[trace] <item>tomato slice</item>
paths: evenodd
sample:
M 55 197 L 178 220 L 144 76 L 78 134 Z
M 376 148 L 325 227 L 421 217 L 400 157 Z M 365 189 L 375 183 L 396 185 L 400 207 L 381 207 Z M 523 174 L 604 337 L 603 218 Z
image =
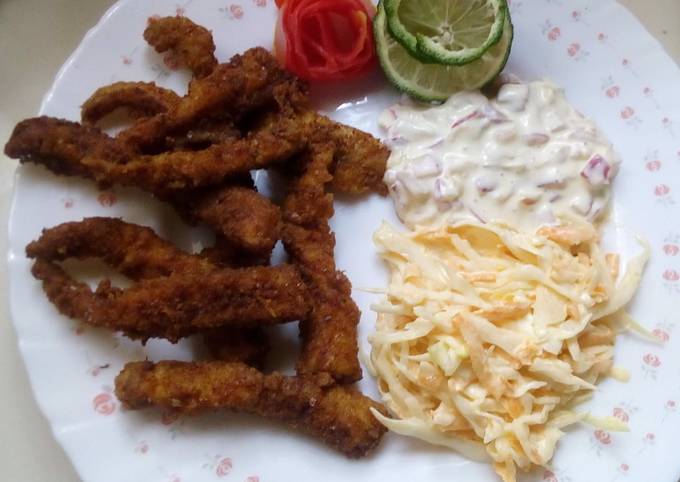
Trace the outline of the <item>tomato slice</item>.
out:
M 375 13 L 375 7 L 367 0 L 276 0 L 280 8 L 275 35 L 275 50 L 277 59 L 287 68 L 300 77 L 309 80 L 335 80 L 351 78 L 366 71 L 375 65 L 375 49 L 373 43 L 371 18 Z

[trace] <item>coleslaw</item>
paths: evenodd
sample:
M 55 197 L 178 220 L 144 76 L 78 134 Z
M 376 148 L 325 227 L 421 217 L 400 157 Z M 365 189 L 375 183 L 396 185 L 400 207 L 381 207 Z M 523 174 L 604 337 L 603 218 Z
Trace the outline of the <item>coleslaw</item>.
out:
M 588 223 L 572 220 L 559 226 L 545 226 L 535 234 L 525 234 L 505 225 L 470 222 L 400 233 L 384 222 L 373 237 L 391 271 L 391 280 L 383 301 L 372 307 L 378 314 L 376 331 L 368 338 L 372 346 L 369 367 L 378 380 L 378 387 L 392 417 L 373 413 L 390 430 L 454 449 L 473 460 L 490 461 L 504 482 L 515 482 L 517 468 L 524 470 L 548 464 L 564 427 L 581 421 L 610 430 L 626 430 L 626 425 L 610 417 L 598 417 L 577 411 L 576 406 L 590 397 L 598 382 L 606 375 L 625 380 L 625 371 L 612 365 L 615 336 L 632 322 L 623 309 L 635 293 L 650 251 L 642 241 L 643 252 L 629 261 L 626 271 L 620 274 L 618 255 L 601 251 L 596 229 Z M 646 331 L 635 323 L 636 331 Z

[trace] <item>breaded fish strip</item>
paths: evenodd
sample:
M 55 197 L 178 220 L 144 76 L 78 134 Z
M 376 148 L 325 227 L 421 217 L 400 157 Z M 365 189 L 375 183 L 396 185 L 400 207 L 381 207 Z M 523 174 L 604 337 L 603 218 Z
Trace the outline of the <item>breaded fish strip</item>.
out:
M 174 274 L 167 277 L 142 280 L 126 290 L 114 287 L 106 280 L 100 283 L 94 292 L 84 283 L 76 281 L 57 264 L 38 258 L 31 269 L 35 278 L 43 281 L 43 289 L 62 314 L 89 324 L 123 332 L 132 339 L 164 338 L 173 342 L 203 329 L 232 325 L 255 326 L 283 323 L 297 320 L 307 315 L 308 305 L 306 289 L 296 269 L 288 265 L 219 270 L 205 274 Z
M 204 328 L 227 326 L 256 326 L 297 320 L 308 313 L 307 292 L 296 269 L 289 265 L 235 269 L 220 268 L 202 257 L 187 254 L 156 236 L 150 229 L 107 218 L 90 218 L 81 222 L 67 223 L 44 231 L 41 237 L 27 246 L 27 256 L 36 259 L 32 272 L 36 278 L 41 280 L 48 297 L 63 314 L 96 325 L 122 331 L 134 338 L 164 337 L 173 341 Z M 115 269 L 139 282 L 125 290 L 113 287 L 107 280 L 101 282 L 95 293 L 86 285 L 73 279 L 56 263 L 70 258 L 99 258 Z
M 234 120 L 228 116 L 222 116 L 213 118 L 203 119 L 193 126 L 185 133 L 181 135 L 166 139 L 166 146 L 172 150 L 193 150 L 202 149 L 214 144 L 220 144 L 244 137 L 239 128 L 235 125 Z
M 282 240 L 291 260 L 298 266 L 309 289 L 312 308 L 309 316 L 300 321 L 302 351 L 296 366 L 298 374 L 328 373 L 335 379 L 344 383 L 356 381 L 362 377 L 358 356 L 357 326 L 360 318 L 360 312 L 351 297 L 351 284 L 344 274 L 336 269 L 334 258 L 335 239 L 328 222 L 333 213 L 333 196 L 325 192 L 325 186 L 333 179 L 328 171 L 333 161 L 333 146 L 314 146 L 304 173 L 293 185 L 284 202 L 283 211 L 284 222 L 282 230 Z
M 318 122 L 321 127 L 319 138 L 320 142 L 332 141 L 336 149 L 335 162 L 331 187 L 336 192 L 352 194 L 364 194 L 370 192 L 375 192 L 383 195 L 387 195 L 387 188 L 383 181 L 386 165 L 390 152 L 388 148 L 377 139 L 367 133 L 346 125 L 337 123 L 325 117 L 318 115 Z
M 371 414 L 370 407 L 384 411 L 381 405 L 364 396 L 354 388 L 334 385 L 327 376 L 304 377 L 290 377 L 277 373 L 265 375 L 257 370 L 238 363 L 165 361 L 160 363 L 142 362 L 128 363 L 117 377 L 115 383 L 116 395 L 126 407 L 132 409 L 155 406 L 187 413 L 219 409 L 228 409 L 251 413 L 267 418 L 277 420 L 323 441 L 330 446 L 352 458 L 363 457 L 376 447 L 386 430 Z
M 61 261 L 71 258 L 80 259 L 99 258 L 117 271 L 135 281 L 168 276 L 174 273 L 194 273 L 209 272 L 220 268 L 205 258 L 186 253 L 158 236 L 150 228 L 129 223 L 113 218 L 96 217 L 85 219 L 79 222 L 69 222 L 44 231 L 40 239 L 29 244 L 26 251 L 29 258 L 38 258 L 48 261 Z M 203 335 L 205 342 L 214 358 L 226 361 L 236 361 L 260 367 L 269 349 L 268 337 L 260 327 L 222 327 L 206 331 Z
M 162 53 L 170 50 L 179 61 L 190 69 L 195 77 L 202 78 L 210 74 L 218 64 L 214 54 L 215 46 L 211 32 L 205 28 L 196 24 L 184 16 L 174 16 L 176 17 L 149 18 L 147 27 L 144 32 L 144 38 L 157 52 Z
M 92 179 L 103 185 L 117 184 L 137 187 L 155 194 L 160 194 L 222 183 L 225 179 L 282 162 L 304 148 L 305 142 L 302 135 L 288 122 L 284 120 L 265 129 L 252 132 L 246 137 L 211 146 L 203 150 L 166 152 L 155 155 L 141 155 L 133 153 L 97 129 L 72 122 L 48 117 L 39 117 L 25 120 L 17 124 L 11 137 L 5 147 L 5 153 L 12 158 L 44 165 L 56 174 L 75 175 Z
M 131 115 L 137 117 L 147 117 L 167 111 L 175 107 L 181 98 L 174 91 L 160 87 L 152 82 L 129 82 L 121 81 L 98 89 L 81 105 L 81 120 L 84 125 L 93 125 L 107 115 L 120 108 L 126 108 Z
M 263 107 L 273 102 L 273 91 L 274 87 L 291 79 L 291 75 L 282 70 L 269 52 L 262 48 L 253 48 L 233 57 L 228 63 L 218 65 L 210 75 L 201 79 L 195 79 L 190 83 L 187 95 L 171 111 L 137 121 L 130 127 L 119 134 L 118 138 L 124 143 L 136 150 L 145 150 L 162 147 L 166 138 L 183 134 L 201 119 L 210 117 L 223 111 L 227 111 L 235 118 Z
M 236 185 L 229 185 L 222 188 L 207 190 L 177 197 L 175 204 L 179 210 L 185 211 L 189 217 L 204 223 L 216 230 L 224 240 L 241 250 L 254 255 L 265 256 L 269 254 L 280 237 L 280 209 L 267 198 L 263 196 L 253 189 Z
M 201 332 L 201 338 L 210 355 L 209 359 L 232 362 L 240 362 L 261 369 L 265 366 L 266 359 L 271 347 L 267 333 L 262 327 L 226 326 Z M 257 256 L 235 249 L 231 244 L 218 235 L 214 246 L 205 249 L 199 254 L 219 266 L 237 268 L 260 265 L 264 266 L 269 265 L 269 253 L 265 256 Z
M 365 132 L 336 122 L 312 110 L 309 101 L 306 86 L 300 83 L 288 82 L 275 87 L 274 94 L 279 110 L 290 117 L 300 130 L 305 132 L 310 144 L 332 144 L 335 149 L 335 160 L 331 170 L 333 177 L 331 185 L 334 191 L 351 194 L 364 194 L 372 191 L 383 195 L 387 195 L 387 189 L 382 179 L 386 168 L 386 163 L 390 153 L 388 148 L 377 139 Z M 273 117 L 268 122 L 278 122 L 277 118 Z
M 141 188 L 173 204 L 195 221 L 205 222 L 237 247 L 262 255 L 270 252 L 278 238 L 279 210 L 273 203 L 254 191 L 232 186 L 187 194 L 186 192 L 172 193 L 177 188 L 198 179 L 198 170 L 205 176 L 200 183 L 216 183 L 227 178 L 249 172 L 251 168 L 282 160 L 298 150 L 302 143 L 288 142 L 279 138 L 272 140 L 275 135 L 270 132 L 257 132 L 248 138 L 210 147 L 213 158 L 201 165 L 201 160 L 210 157 L 206 151 L 183 151 L 152 156 L 134 155 L 122 148 L 112 139 L 97 129 L 68 121 L 44 117 L 40 117 L 19 122 L 5 148 L 7 155 L 21 161 L 42 164 L 56 174 L 73 175 L 92 179 L 103 185 L 119 184 Z M 182 199 L 190 199 L 189 206 Z

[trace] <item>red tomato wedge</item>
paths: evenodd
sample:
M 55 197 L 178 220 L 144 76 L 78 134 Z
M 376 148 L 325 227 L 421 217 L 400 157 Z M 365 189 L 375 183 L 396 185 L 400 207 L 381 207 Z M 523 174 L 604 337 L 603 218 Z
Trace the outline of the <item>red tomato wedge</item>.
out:
M 275 54 L 280 63 L 301 78 L 311 81 L 338 80 L 348 79 L 362 74 L 375 65 L 376 57 L 372 31 L 372 18 L 375 14 L 375 7 L 367 0 L 275 0 L 280 9 L 275 34 Z

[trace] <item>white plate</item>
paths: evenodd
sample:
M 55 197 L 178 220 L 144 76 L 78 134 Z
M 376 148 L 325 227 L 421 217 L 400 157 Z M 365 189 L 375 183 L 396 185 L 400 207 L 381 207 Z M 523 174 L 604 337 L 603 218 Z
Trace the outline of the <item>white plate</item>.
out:
M 675 327 L 680 288 L 680 210 L 676 204 L 680 191 L 680 71 L 630 14 L 612 0 L 512 0 L 516 37 L 508 70 L 526 79 L 549 77 L 565 87 L 570 100 L 587 115 L 594 118 L 616 146 L 624 161 L 616 186 L 612 242 L 628 254 L 635 248 L 631 235 L 638 232 L 650 241 L 654 254 L 631 312 L 664 340 L 659 346 L 624 335 L 617 346 L 616 363 L 632 370 L 630 383 L 604 382 L 590 407 L 595 414 L 610 414 L 629 421 L 631 433 L 615 434 L 579 427 L 562 439 L 552 468 L 533 472 L 522 480 L 569 481 L 636 481 L 675 482 L 680 474 L 677 452 L 680 434 L 680 333 Z M 464 480 L 469 482 L 496 479 L 490 468 L 415 441 L 389 434 L 373 457 L 353 462 L 305 437 L 252 417 L 221 414 L 164 421 L 158 412 L 124 413 L 111 391 L 114 377 L 126 361 L 141 359 L 186 359 L 192 355 L 190 341 L 176 346 L 154 341 L 145 347 L 101 330 L 84 327 L 59 315 L 29 273 L 30 265 L 23 247 L 47 226 L 92 215 L 122 216 L 128 221 L 151 225 L 188 249 L 201 233 L 172 227 L 178 222 L 172 212 L 138 191 L 117 189 L 100 194 L 91 183 L 75 179 L 58 178 L 35 166 L 20 167 L 10 223 L 11 310 L 34 392 L 57 437 L 85 481 L 210 481 L 222 478 L 236 481 L 339 480 Z M 173 71 L 143 42 L 142 33 L 148 16 L 182 13 L 213 30 L 220 60 L 254 45 L 270 46 L 276 9 L 272 0 L 237 0 L 240 4 L 214 0 L 189 1 L 181 5 L 163 0 L 123 0 L 114 6 L 84 40 L 60 72 L 41 109 L 44 114 L 73 119 L 79 118 L 79 106 L 97 87 L 119 80 L 151 80 L 184 92 L 187 74 Z M 337 260 L 357 288 L 384 284 L 386 280 L 371 243 L 371 234 L 383 217 L 394 219 L 389 201 L 372 196 L 360 202 L 337 202 L 333 223 L 337 236 Z M 376 114 L 397 96 L 377 76 L 362 83 L 328 88 L 319 105 L 340 120 L 377 133 Z M 373 316 L 368 308 L 371 298 L 355 289 L 355 297 L 362 309 L 361 341 L 372 328 Z M 295 326 L 282 330 L 281 344 L 295 339 Z M 365 378 L 361 387 L 375 396 L 374 382 Z

